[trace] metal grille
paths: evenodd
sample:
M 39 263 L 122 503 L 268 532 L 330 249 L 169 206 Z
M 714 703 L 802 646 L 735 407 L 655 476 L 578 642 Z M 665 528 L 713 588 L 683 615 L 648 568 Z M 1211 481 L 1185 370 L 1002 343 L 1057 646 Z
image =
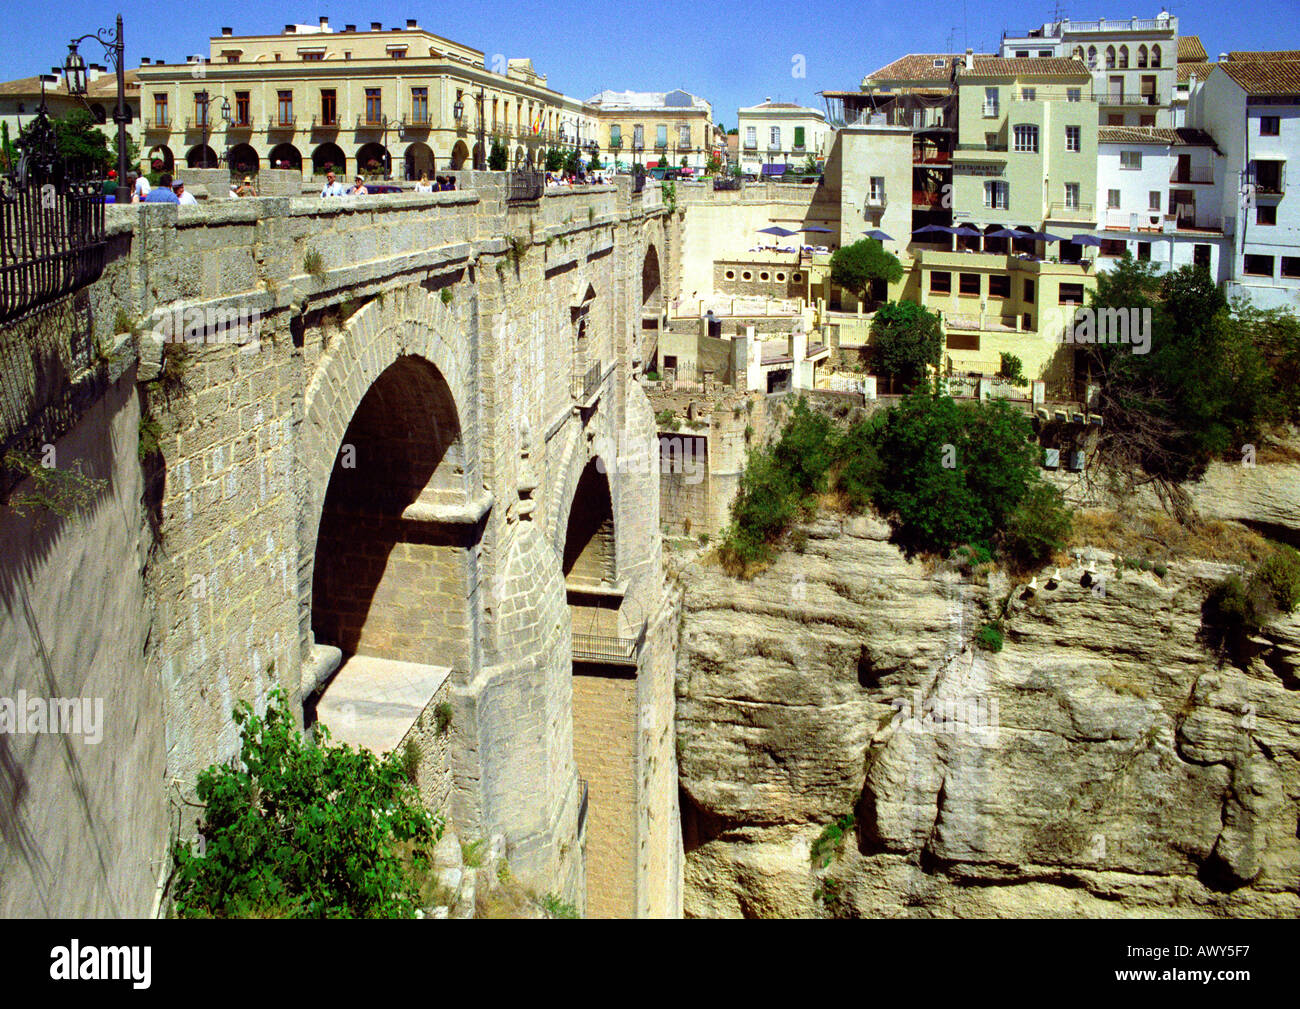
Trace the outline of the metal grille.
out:
M 578 661 L 619 665 L 636 666 L 645 635 L 644 625 L 636 638 L 627 638 L 577 633 L 572 634 L 573 660 Z
M 536 200 L 541 198 L 544 188 L 544 172 L 532 170 L 517 170 L 509 172 L 508 202 Z
M 713 189 L 716 191 L 741 190 L 743 181 L 739 178 L 717 178 L 713 180 Z

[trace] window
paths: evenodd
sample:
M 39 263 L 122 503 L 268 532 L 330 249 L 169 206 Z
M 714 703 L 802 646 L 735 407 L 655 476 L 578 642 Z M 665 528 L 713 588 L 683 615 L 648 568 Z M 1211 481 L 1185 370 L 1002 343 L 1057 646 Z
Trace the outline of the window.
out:
M 1064 204 L 1066 209 L 1074 209 L 1076 210 L 1080 208 L 1080 183 L 1064 183 Z
M 382 117 L 382 103 L 381 88 L 365 88 L 365 119 L 367 124 L 378 124 Z
M 746 149 L 756 149 L 757 145 L 756 136 L 756 127 L 752 126 L 747 126 L 745 136 L 745 145 Z
M 201 91 L 194 94 L 195 119 L 197 126 L 207 126 L 208 122 L 209 100 L 207 91 Z
M 781 129 L 778 125 L 769 128 L 769 148 L 776 150 L 781 150 Z
M 1035 298 L 1035 282 L 1031 279 L 1025 279 L 1023 287 L 1023 300 L 1026 302 L 1033 302 Z
M 1193 262 L 1194 266 L 1209 269 L 1211 265 L 1211 246 L 1208 244 L 1196 244 L 1193 248 Z M 1285 269 L 1285 260 L 1284 262 L 1284 271 Z
M 794 150 L 803 150 L 805 147 L 805 139 L 806 127 L 794 127 Z
M 1081 149 L 1081 128 L 1078 126 L 1066 126 L 1065 131 L 1065 148 L 1067 152 L 1079 152 Z
M 871 203 L 883 203 L 885 196 L 885 177 L 871 177 L 869 181 L 869 191 Z
M 1022 87 L 1021 92 L 1021 101 L 1036 101 L 1036 88 L 1030 87 Z
M 1142 155 L 1140 151 L 1132 150 L 1120 151 L 1120 165 L 1121 169 L 1130 170 L 1141 170 Z
M 337 125 L 336 90 L 332 89 L 321 89 L 321 120 L 323 125 Z
M 1015 50 L 1015 58 L 1029 58 L 1029 50 Z
M 1281 259 L 1281 277 L 1295 279 L 1300 278 L 1300 257 L 1288 256 L 1283 256 Z
M 1118 189 L 1109 189 L 1107 195 L 1107 207 L 1112 210 L 1119 209 L 1121 205 L 1121 191 Z
M 1124 126 L 1124 118 L 1123 114 L 1107 114 L 1106 121 L 1106 125 L 1111 126 Z
M 1259 131 L 1261 136 L 1280 136 L 1280 116 L 1261 116 L 1259 119 L 1260 129 Z
M 1121 258 L 1125 253 L 1127 249 L 1127 241 L 1119 239 L 1103 239 L 1099 250 L 1099 255 L 1108 258 Z
M 405 59 L 408 51 L 404 48 L 395 48 L 390 51 L 390 57 L 394 59 Z
M 1282 193 L 1282 171 L 1283 161 L 1250 161 L 1248 167 L 1248 180 L 1254 184 L 1258 193 L 1271 194 Z
M 1137 244 L 1137 260 L 1145 262 L 1150 261 L 1151 253 L 1152 243 L 1148 241 L 1139 241 Z
M 734 270 L 727 270 L 725 273 L 725 279 L 730 280 L 735 280 L 735 274 Z
M 942 68 L 946 66 L 946 59 L 933 59 L 932 64 L 933 68 Z
M 769 272 L 761 272 L 759 276 L 760 281 L 769 281 Z
M 1274 257 L 1270 256 L 1254 254 L 1245 254 L 1244 259 L 1244 274 L 1255 276 L 1272 277 L 1274 272 Z
M 794 282 L 800 282 L 802 279 L 802 274 L 799 272 L 795 272 L 792 278 Z
M 951 293 L 951 276 L 950 272 L 935 271 L 930 273 L 930 293 L 943 294 L 947 294 Z
M 633 148 L 637 150 L 643 149 L 644 145 L 644 125 L 635 123 L 633 137 Z
M 281 125 L 288 125 L 292 124 L 294 119 L 293 106 L 293 96 L 291 90 L 279 90 L 277 93 L 277 101 L 278 123 Z
M 1095 46 L 1089 46 L 1087 56 L 1087 61 L 1090 69 L 1096 69 L 1097 65 L 1097 51 Z
M 1155 116 L 1152 114 L 1141 114 L 1139 117 L 1139 125 L 1142 127 L 1155 127 Z
M 154 94 L 154 120 L 156 125 L 161 126 L 168 125 L 169 121 L 168 102 L 168 96 L 165 94 Z
M 989 278 L 989 298 L 1011 298 L 1011 279 L 1009 275 L 1003 274 L 992 274 Z
M 1161 206 L 1161 195 L 1159 191 L 1149 191 L 1148 198 L 1148 207 L 1151 212 L 1156 213 L 1160 212 Z
M 783 282 L 786 280 L 786 276 L 784 272 L 778 272 L 774 275 L 777 282 Z
M 667 147 L 667 126 L 663 124 L 656 125 L 656 140 L 655 144 L 656 148 L 663 149 Z
M 1038 127 L 1034 125 L 1016 125 L 1013 130 L 1014 138 L 1013 150 L 1017 152 L 1037 153 L 1039 149 L 1038 142 Z
M 231 53 L 225 53 L 228 64 L 239 63 L 241 54 L 232 52 Z
M 984 117 L 996 117 L 999 113 L 999 89 L 995 87 L 986 87 L 983 111 Z
M 621 128 L 621 124 L 611 124 L 610 129 L 610 146 L 614 148 L 618 148 L 622 146 Z
M 994 180 L 986 180 L 984 184 L 984 206 L 993 209 L 1009 209 L 1009 185 L 1006 181 Z
M 1137 54 L 1137 68 L 1147 68 L 1148 64 L 1148 51 L 1146 45 L 1140 45 Z
M 961 273 L 959 276 L 959 294 L 970 296 L 979 296 L 981 292 L 981 281 L 980 274 L 976 273 Z
M 1116 49 L 1112 46 L 1107 46 L 1105 53 L 1105 65 L 1106 69 L 1114 69 L 1116 65 Z
M 744 271 L 742 274 L 742 280 L 747 281 L 752 280 L 752 273 L 749 271 Z
M 1040 58 L 1048 58 L 1052 57 L 1053 53 L 1052 49 L 1046 49 L 1042 50 L 1038 50 L 1036 55 Z
M 234 125 L 247 127 L 251 124 L 250 105 L 250 93 L 246 91 L 235 92 Z
M 1000 146 L 997 133 L 986 133 L 985 136 L 986 150 L 993 151 L 999 150 Z
M 679 135 L 678 141 L 679 147 L 685 148 L 689 148 L 691 143 L 691 129 L 689 125 L 682 125 L 678 127 Z
M 1129 50 L 1127 46 L 1121 46 L 1118 52 L 1118 60 L 1117 64 L 1118 68 L 1123 69 L 1129 67 Z
M 325 52 L 306 52 L 301 54 L 301 59 L 305 61 L 323 61 L 325 57 Z
M 1081 88 L 1067 88 L 1066 92 L 1067 102 L 1074 103 L 1079 103 L 1081 100 Z
M 1160 46 L 1157 44 L 1151 47 L 1150 56 L 1150 66 L 1153 68 L 1157 68 L 1161 66 L 1161 59 L 1162 59 Z
M 1277 208 L 1276 204 L 1261 204 L 1256 207 L 1256 224 L 1266 226 L 1275 226 L 1277 222 Z
M 412 121 L 418 124 L 429 123 L 428 91 L 427 87 L 413 87 L 411 91 Z
M 1058 304 L 1064 305 L 1069 304 L 1079 305 L 1083 303 L 1084 297 L 1084 285 L 1081 283 L 1060 283 L 1058 291 Z

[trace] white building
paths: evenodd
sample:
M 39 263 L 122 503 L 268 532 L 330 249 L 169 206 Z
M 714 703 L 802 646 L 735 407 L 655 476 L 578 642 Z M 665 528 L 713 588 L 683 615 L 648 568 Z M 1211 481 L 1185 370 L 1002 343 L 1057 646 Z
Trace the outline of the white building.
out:
M 1099 107 L 1099 124 L 1105 126 L 1173 126 L 1172 105 L 1175 87 L 1175 70 L 1178 54 L 1178 18 L 1163 11 L 1156 18 L 1103 19 L 1087 21 L 1064 19 L 1046 24 L 1023 35 L 1003 35 L 999 55 L 1005 58 L 1029 58 L 1078 57 L 1092 70 Z
M 802 169 L 811 155 L 821 165 L 829 151 L 834 131 L 827 125 L 824 112 L 792 103 L 774 102 L 767 97 L 762 104 L 738 110 L 739 152 L 741 169 L 746 175 L 781 174 L 775 167 L 789 165 L 793 169 Z
M 1097 195 L 1101 209 L 1097 225 L 1103 242 L 1097 260 L 1099 270 L 1108 270 L 1126 251 L 1139 260 L 1150 261 L 1162 272 L 1190 264 L 1205 266 L 1218 283 L 1231 279 L 1232 239 L 1223 232 L 1222 195 L 1227 161 L 1209 134 L 1199 129 L 1100 127 L 1098 133 Z
M 1294 190 L 1295 171 L 1288 172 L 1300 159 L 1300 53 L 1288 53 L 1286 59 L 1273 58 L 1274 54 L 1231 53 L 1228 60 L 1218 62 L 1206 80 L 1189 96 L 1188 121 L 1212 134 L 1225 155 L 1225 181 L 1220 193 L 1220 216 L 1235 242 L 1228 295 L 1244 294 L 1261 307 L 1287 307 L 1300 310 L 1300 198 Z

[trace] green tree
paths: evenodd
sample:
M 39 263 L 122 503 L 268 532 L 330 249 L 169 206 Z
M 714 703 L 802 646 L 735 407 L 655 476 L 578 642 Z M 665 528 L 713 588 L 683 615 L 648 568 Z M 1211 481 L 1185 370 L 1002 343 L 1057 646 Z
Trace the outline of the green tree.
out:
M 808 154 L 803 170 L 804 174 L 813 175 L 819 174 L 819 169 L 815 155 Z
M 558 148 L 552 148 L 546 152 L 544 167 L 545 171 L 554 173 L 562 171 L 564 164 L 564 153 Z
M 1037 478 L 1037 450 L 1029 441 L 1032 429 L 1029 419 L 1003 402 L 959 404 L 948 397 L 915 392 L 886 414 L 879 433 L 878 452 L 886 475 L 876 495 L 876 504 L 894 523 L 897 540 L 907 549 L 946 552 L 965 543 L 989 545 Z
M 590 161 L 587 166 L 587 171 L 598 171 L 602 169 L 602 164 L 600 160 L 598 152 L 593 152 Z
M 16 151 L 11 140 L 8 121 L 0 122 L 0 169 L 7 172 L 13 169 L 16 161 Z
M 706 167 L 707 174 L 716 175 L 721 171 L 722 165 L 722 161 L 717 153 L 712 153 L 709 158 Z
M 831 279 L 833 283 L 856 294 L 863 303 L 869 302 L 871 287 L 876 280 L 894 284 L 902 278 L 903 268 L 897 257 L 885 251 L 881 243 L 871 239 L 865 239 L 836 250 L 831 256 Z
M 1027 381 L 1023 371 L 1023 364 L 1019 357 L 1007 352 L 1001 352 L 1000 359 L 999 377 L 1022 384 Z
M 105 134 L 97 128 L 90 113 L 83 109 L 73 108 L 65 116 L 52 119 L 58 153 L 64 159 L 77 165 L 82 170 L 88 172 L 101 172 L 107 170 L 113 161 Z M 30 120 L 20 131 L 20 138 L 28 137 L 36 121 Z
M 871 335 L 878 369 L 882 374 L 899 380 L 906 390 L 926 381 L 928 368 L 939 368 L 943 345 L 943 336 L 938 316 L 913 301 L 887 302 L 878 309 L 872 322 Z
M 563 169 L 566 174 L 575 175 L 580 171 L 581 167 L 580 155 L 577 149 L 569 149 L 565 157 Z
M 416 907 L 416 872 L 427 864 L 426 849 L 442 835 L 443 823 L 421 806 L 419 794 L 396 753 L 380 758 L 368 751 L 330 745 L 323 726 L 316 726 L 318 742 L 306 741 L 297 729 L 282 690 L 276 690 L 263 718 L 243 701 L 233 713 L 242 739 L 239 761 L 210 767 L 198 776 L 197 794 L 205 809 L 199 827 L 204 846 L 199 850 L 178 842 L 173 847 L 175 907 L 180 917 L 235 917 L 261 915 L 288 917 L 412 917 Z
M 494 139 L 489 153 L 488 166 L 489 170 L 496 171 L 502 171 L 506 170 L 508 161 L 506 149 L 499 139 Z

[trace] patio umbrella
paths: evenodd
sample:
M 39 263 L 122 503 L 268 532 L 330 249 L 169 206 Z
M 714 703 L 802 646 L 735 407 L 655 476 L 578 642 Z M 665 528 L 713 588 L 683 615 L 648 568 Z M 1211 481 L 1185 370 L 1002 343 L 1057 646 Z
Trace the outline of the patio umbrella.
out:
M 863 233 L 865 236 L 880 241 L 893 240 L 890 236 L 881 230 L 877 229 L 873 229 Z
M 1037 241 L 1052 242 L 1069 241 L 1067 239 L 1044 232 L 1025 232 L 1022 237 Z
M 962 225 L 951 229 L 951 233 L 957 236 L 966 237 L 982 237 L 982 232 L 970 226 Z
M 795 235 L 799 233 L 779 226 L 774 225 L 767 228 L 759 229 L 759 233 L 763 234 L 767 234 L 780 237 L 787 237 Z
M 1091 246 L 1100 247 L 1103 241 L 1096 236 L 1084 234 L 1075 234 L 1070 241 L 1082 246 Z
M 936 225 L 927 225 L 913 231 L 911 235 L 918 235 L 936 233 L 953 234 L 953 229 L 948 227 Z
M 831 229 L 818 226 L 809 226 L 801 229 L 801 231 L 808 233 L 832 233 Z
M 1009 238 L 1013 239 L 1025 237 L 1025 233 L 1006 228 L 1002 228 L 985 234 L 984 238 Z

